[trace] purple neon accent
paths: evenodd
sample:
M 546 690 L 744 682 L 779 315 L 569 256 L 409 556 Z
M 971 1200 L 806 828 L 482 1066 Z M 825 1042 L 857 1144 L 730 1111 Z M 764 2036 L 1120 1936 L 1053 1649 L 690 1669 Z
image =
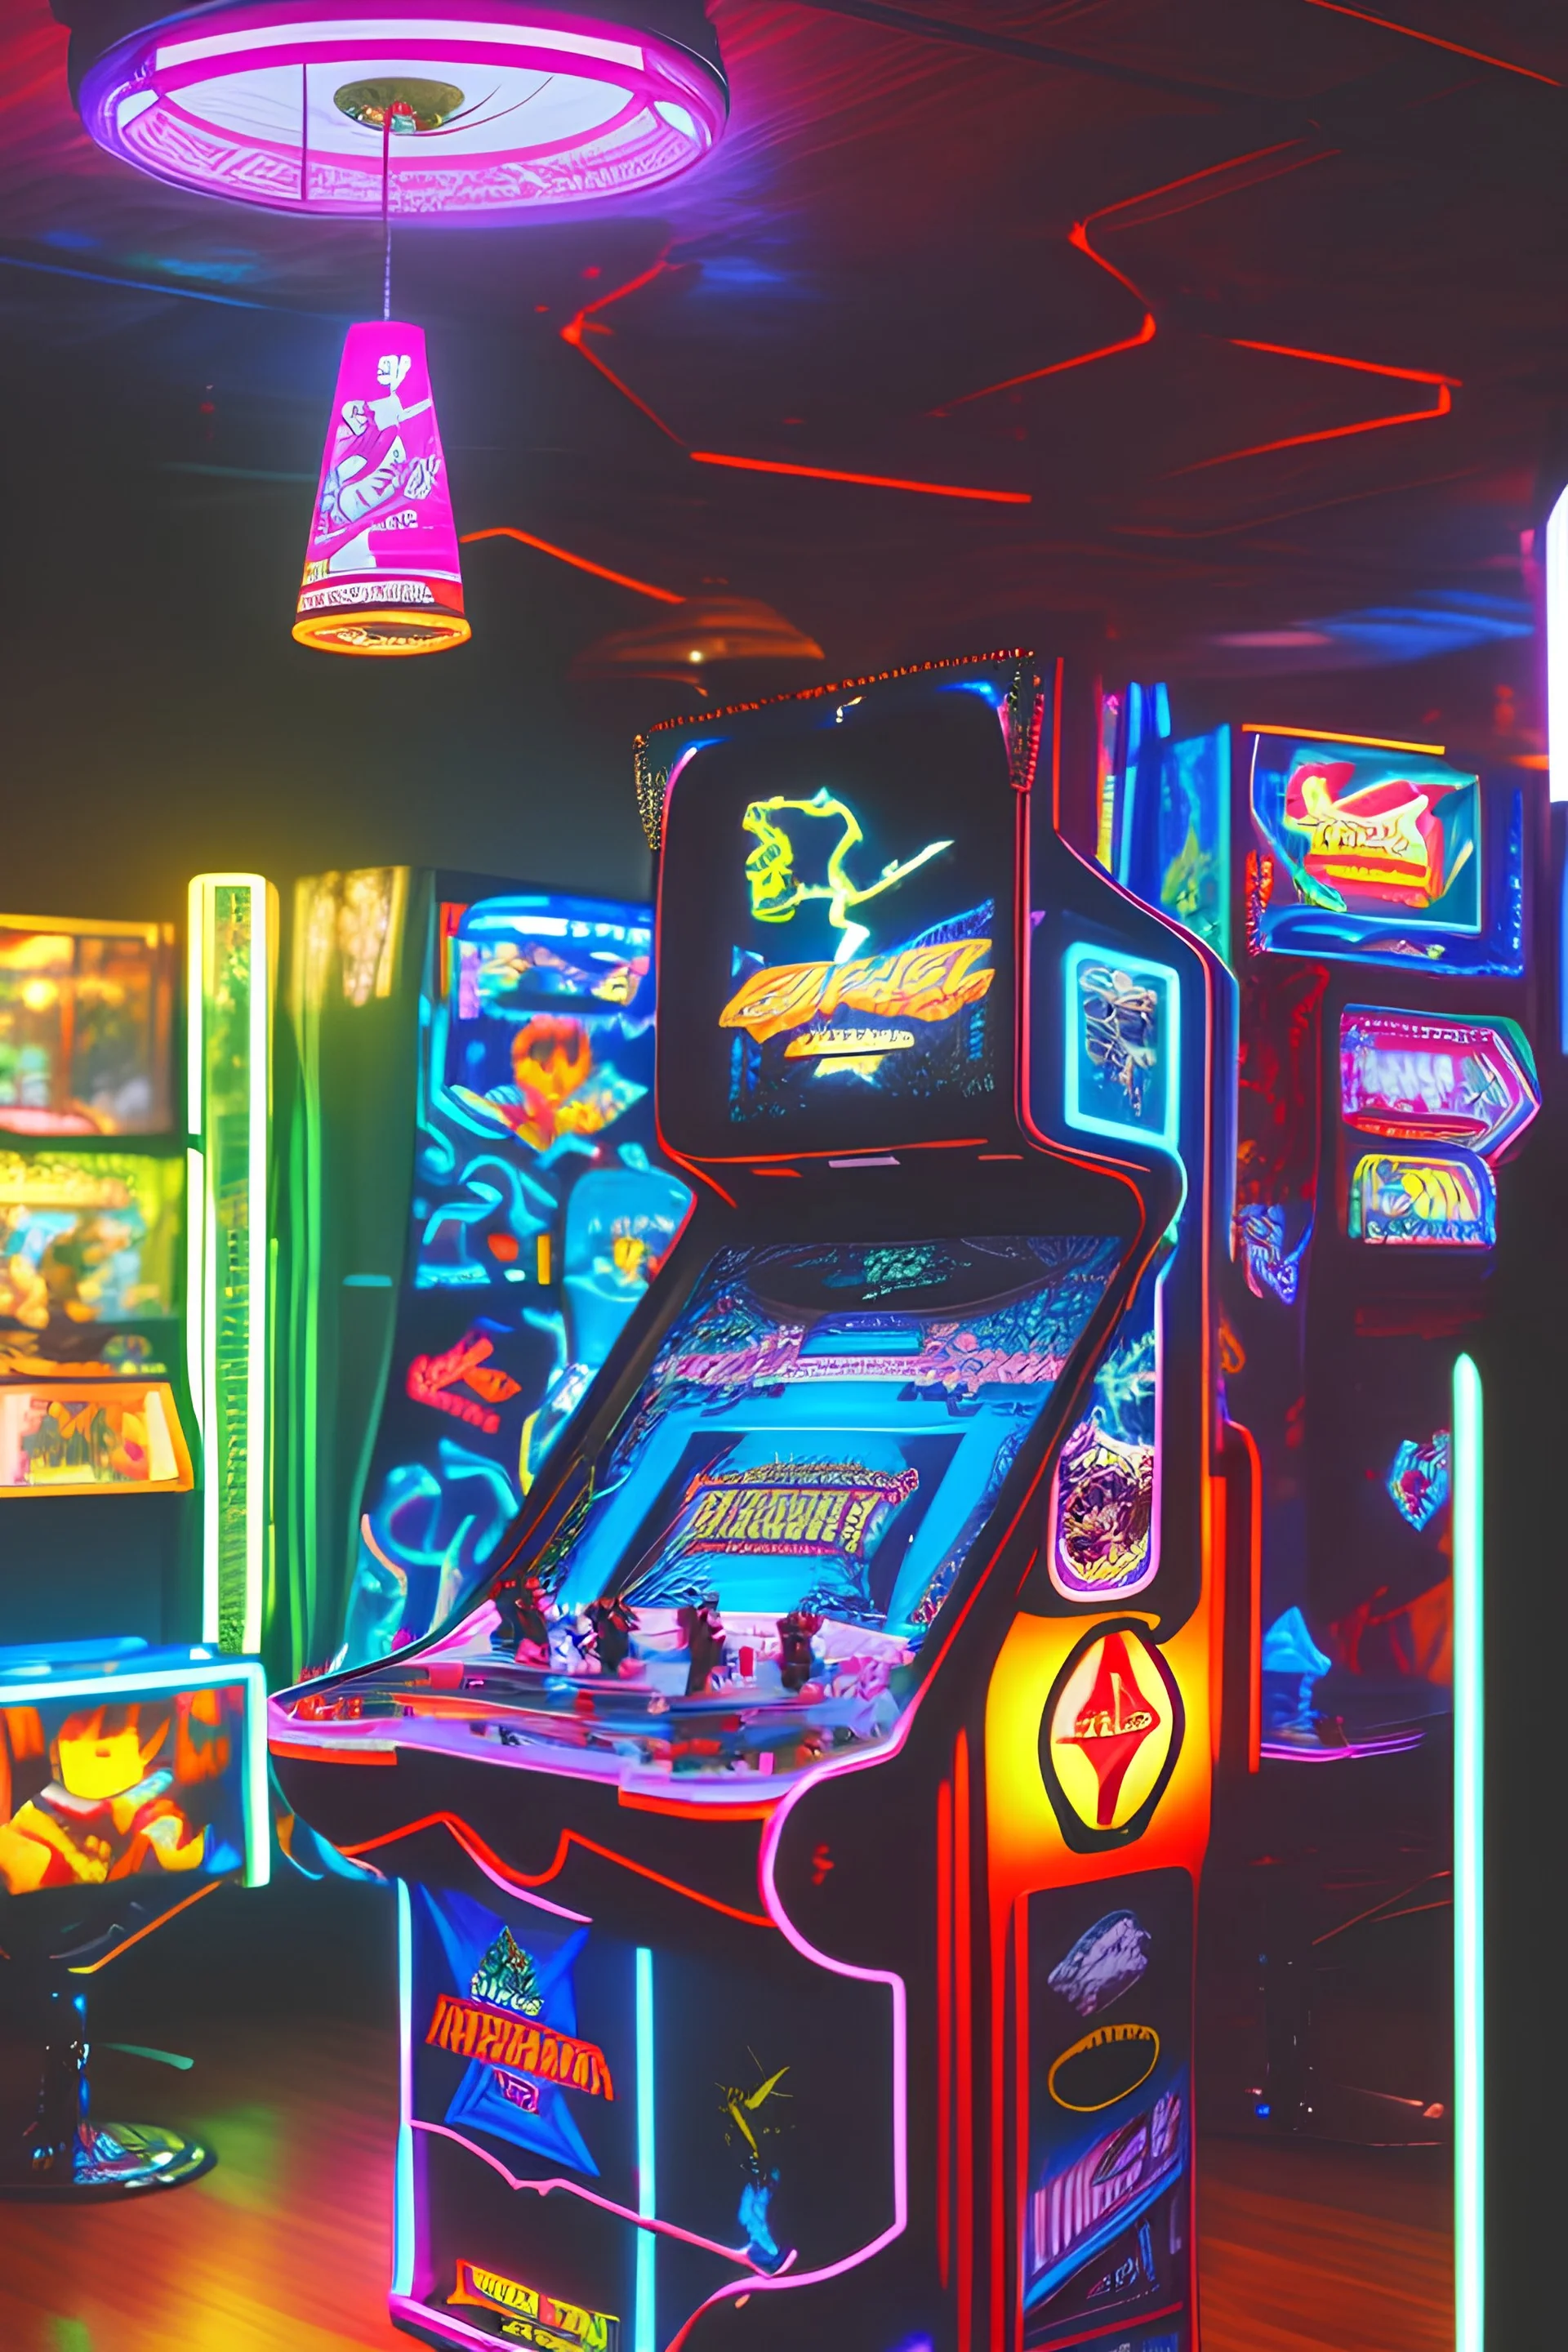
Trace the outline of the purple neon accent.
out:
M 333 102 L 342 82 L 420 77 L 461 87 L 465 99 L 447 121 L 393 142 L 390 194 L 395 217 L 462 212 L 493 215 L 635 194 L 681 173 L 707 153 L 723 131 L 728 106 L 717 69 L 659 36 L 547 6 L 519 12 L 494 0 L 381 0 L 373 10 L 323 1 L 314 10 L 263 5 L 220 5 L 179 26 L 149 26 L 113 46 L 84 75 L 79 103 L 85 127 L 100 146 L 144 172 L 174 184 L 279 211 L 356 218 L 381 213 L 383 130 L 350 120 Z
M 1328 1764 L 1405 1751 L 1420 1744 L 1425 1735 L 1419 1730 L 1349 1742 L 1333 1748 L 1306 1748 L 1262 1741 L 1259 1753 L 1268 1759 L 1307 1764 Z
M 514 2191 L 531 2190 L 542 2196 L 557 2190 L 580 2198 L 636 2227 L 660 2235 L 671 2237 L 739 2266 L 750 2274 L 754 2267 L 747 2250 L 726 2247 L 673 2223 L 644 2216 L 579 2184 L 558 2176 L 542 2179 L 520 2179 L 500 2159 L 449 2126 L 414 2117 L 414 2129 L 451 2139 L 498 2172 Z
M 749 2281 L 742 2291 L 749 2294 L 790 2289 L 831 2279 L 868 2262 L 903 2233 L 908 2225 L 907 1998 L 904 1979 L 895 1972 L 858 1966 L 837 1959 L 811 1944 L 791 1920 L 777 1892 L 774 1879 L 777 1848 L 785 1820 L 808 1788 L 839 1773 L 878 1768 L 886 1759 L 885 1749 L 879 1756 L 826 1762 L 784 1797 L 763 1829 L 759 1858 L 759 1884 L 766 1910 L 786 1940 L 813 1965 L 857 1980 L 888 1985 L 892 1998 L 893 2054 L 893 2098 L 892 2102 L 894 2218 L 890 2225 L 868 2243 L 836 2263 L 788 2276 L 762 2274 Z M 670 2342 L 666 2352 L 679 2352 L 703 2311 L 735 2295 L 734 2285 L 717 2290 L 700 2304 Z

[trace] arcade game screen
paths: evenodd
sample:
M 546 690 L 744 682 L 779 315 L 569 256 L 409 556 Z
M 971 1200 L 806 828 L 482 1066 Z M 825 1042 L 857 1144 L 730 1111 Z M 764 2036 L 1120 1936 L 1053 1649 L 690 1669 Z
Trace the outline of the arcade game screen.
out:
M 51 920 L 47 924 L 0 916 L 0 1130 L 36 1136 L 102 1135 L 155 1132 L 170 1125 L 168 1082 L 174 950 L 172 925 Z
M 509 1572 L 465 1625 L 384 1678 L 384 1712 L 409 1716 L 398 1736 L 463 1747 L 487 1734 L 485 1694 L 507 1694 L 503 1747 L 548 1742 L 554 1761 L 589 1771 L 767 1772 L 795 1769 L 840 1747 L 880 1741 L 897 1724 L 917 1654 L 1116 1266 L 1122 1245 L 1109 1235 L 755 1247 L 716 1256 L 673 1328 L 607 1453 L 527 1569 Z M 353 1692 L 299 1700 L 302 1720 L 377 1713 L 363 1682 Z
M 0 1892 L 15 1895 L 141 1877 L 213 1878 L 238 1871 L 246 1857 L 247 1689 L 243 1683 L 205 1686 L 117 1701 L 111 1694 L 41 1697 L 39 1703 L 0 1706 Z
M 682 993 L 681 1023 L 715 1026 L 718 1052 L 661 1075 L 668 1132 L 716 1156 L 865 1145 L 868 1111 L 882 1104 L 889 1136 L 912 1124 L 923 1137 L 973 1132 L 1005 1078 L 1012 908 L 1008 899 L 1014 817 L 1001 730 L 987 699 L 956 689 L 918 716 L 893 713 L 857 725 L 852 704 L 815 738 L 700 747 L 703 901 L 664 913 L 680 924 L 682 949 L 663 984 Z M 954 793 L 952 777 L 984 778 L 994 769 L 1001 789 Z M 671 822 L 681 824 L 679 788 Z

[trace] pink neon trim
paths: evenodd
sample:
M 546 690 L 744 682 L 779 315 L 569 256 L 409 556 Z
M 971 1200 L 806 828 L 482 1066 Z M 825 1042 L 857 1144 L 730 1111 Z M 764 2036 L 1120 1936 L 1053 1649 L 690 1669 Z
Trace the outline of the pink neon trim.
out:
M 639 2229 L 674 2238 L 751 2272 L 754 2268 L 745 2250 L 726 2247 L 672 2223 L 636 2214 L 628 2209 L 578 2184 L 558 2177 L 537 2180 L 518 2178 L 499 2159 L 451 2126 L 413 2117 L 412 2128 L 451 2139 L 497 2171 L 514 2191 L 532 2190 L 542 2196 L 557 2189 L 584 2200 Z
M 825 1765 L 786 1794 L 763 1829 L 759 1859 L 759 1883 L 766 1910 L 786 1940 L 812 1964 L 856 1980 L 887 1984 L 892 1996 L 894 2080 L 893 2093 L 894 2219 L 891 2224 L 866 2245 L 834 2263 L 788 2276 L 762 2273 L 746 2282 L 745 2294 L 786 2290 L 828 2280 L 863 2264 L 902 2234 L 908 2227 L 907 1994 L 904 1979 L 895 1972 L 860 1967 L 834 1958 L 808 1942 L 789 1917 L 777 1893 L 774 1879 L 777 1847 L 785 1819 L 806 1789 L 839 1773 L 879 1768 L 887 1759 L 887 1748 L 876 1755 Z M 737 2294 L 733 2285 L 715 2291 L 700 2304 L 668 2346 L 667 2352 L 680 2352 L 703 2311 Z

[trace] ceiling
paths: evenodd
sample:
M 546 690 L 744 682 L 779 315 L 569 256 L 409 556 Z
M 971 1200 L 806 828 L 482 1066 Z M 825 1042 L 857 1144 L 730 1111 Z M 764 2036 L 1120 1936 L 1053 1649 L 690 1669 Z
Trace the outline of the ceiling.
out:
M 1424 652 L 1523 645 L 1533 584 L 1520 546 L 1554 467 L 1568 474 L 1568 18 L 1558 0 L 1382 0 L 1405 29 L 1324 0 L 715 0 L 733 104 L 729 133 L 708 163 L 643 200 L 507 226 L 407 226 L 395 236 L 395 310 L 425 323 L 461 531 L 510 527 L 667 593 L 763 600 L 821 647 L 835 675 L 1023 636 L 1079 642 L 1114 672 L 1205 680 L 1342 670 Z M 378 227 L 289 220 L 174 194 L 101 155 L 82 135 L 66 92 L 66 33 L 41 0 L 2 0 L 0 43 L 0 317 L 12 482 L 37 532 L 73 516 L 51 593 L 88 596 L 79 533 L 180 544 L 184 569 L 245 547 L 244 609 L 286 635 L 342 328 L 379 307 Z M 501 537 L 467 551 L 469 614 L 559 681 L 599 638 L 658 621 L 665 606 Z M 1007 495 L 1000 501 L 816 478 L 847 474 Z M 43 435 L 56 484 L 18 451 L 25 433 Z M 698 461 L 692 451 L 815 471 L 764 472 Z M 110 562 L 121 603 L 135 573 L 121 545 Z M 668 680 L 642 716 L 689 705 Z

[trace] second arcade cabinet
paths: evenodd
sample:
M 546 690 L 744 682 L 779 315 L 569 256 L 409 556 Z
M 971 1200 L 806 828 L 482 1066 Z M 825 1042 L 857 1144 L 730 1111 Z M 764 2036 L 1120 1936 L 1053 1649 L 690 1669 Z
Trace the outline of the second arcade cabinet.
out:
M 660 730 L 639 749 L 639 793 L 660 862 L 659 1140 L 697 1189 L 691 1217 L 496 1549 L 479 1601 L 377 1665 L 316 1680 L 273 1702 L 273 1765 L 300 1816 L 399 1885 L 403 2047 L 393 2317 L 428 2342 L 682 2347 L 1068 2346 L 1190 2352 L 1194 2339 L 1192 2014 L 1194 1891 L 1205 1845 L 1216 1707 L 1210 1265 L 1225 1221 L 1229 980 L 1204 951 L 1072 854 L 1053 823 L 1061 679 L 1015 654 L 914 670 Z

